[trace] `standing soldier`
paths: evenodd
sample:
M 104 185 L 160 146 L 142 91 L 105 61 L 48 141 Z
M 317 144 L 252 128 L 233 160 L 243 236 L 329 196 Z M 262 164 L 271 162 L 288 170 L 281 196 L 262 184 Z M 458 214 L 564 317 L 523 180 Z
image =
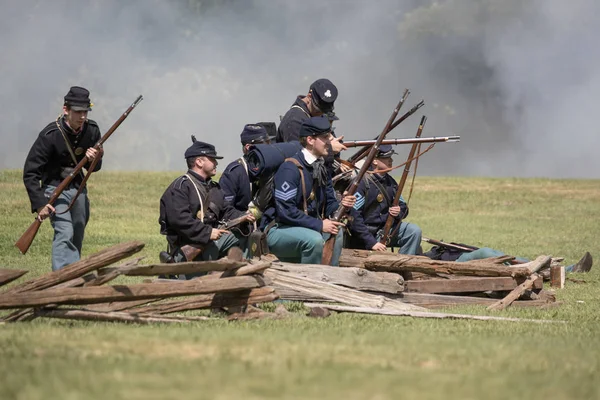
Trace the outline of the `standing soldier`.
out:
M 218 183 L 211 179 L 216 174 L 217 160 L 223 158 L 217 155 L 214 145 L 195 140 L 185 153 L 188 169 L 187 173 L 173 181 L 160 198 L 160 212 L 159 223 L 161 227 L 161 233 L 167 237 L 169 254 L 175 262 L 191 261 L 186 259 L 180 247 L 187 245 L 192 245 L 203 249 L 194 260 L 213 260 L 225 256 L 228 250 L 235 246 L 243 247 L 245 243 L 238 231 L 231 232 L 218 228 L 219 222 L 223 220 L 229 220 L 240 217 L 245 214 L 226 204 L 223 193 Z M 255 220 L 252 214 L 246 214 L 246 221 L 251 223 Z
M 24 165 L 23 179 L 31 204 L 31 210 L 38 213 L 37 217 L 40 221 L 49 217 L 54 230 L 52 249 L 52 269 L 57 270 L 80 259 L 85 228 L 89 218 L 89 203 L 86 187 L 68 211 L 69 205 L 75 196 L 83 178 L 82 173 L 75 176 L 71 183 L 61 194 L 53 205 L 48 204 L 48 200 L 61 181 L 69 175 L 84 156 L 88 159 L 87 167 L 98 157 L 102 157 L 102 153 L 92 147 L 101 139 L 100 129 L 95 122 L 86 118 L 92 106 L 89 96 L 89 91 L 83 87 L 73 86 L 64 98 L 63 113 L 41 131 L 29 152 Z M 99 171 L 103 163 L 100 159 L 93 171 Z
M 338 235 L 343 224 L 328 218 L 336 211 L 339 205 L 334 193 L 331 178 L 327 172 L 323 163 L 323 157 L 328 154 L 328 145 L 331 140 L 331 126 L 326 116 L 308 118 L 302 125 L 299 134 L 302 150 L 282 164 L 275 174 L 274 181 L 274 193 L 275 205 L 267 209 L 263 216 L 262 226 L 266 226 L 267 241 L 270 251 L 283 261 L 313 264 L 321 263 L 324 241 L 330 235 Z M 331 264 L 337 265 L 342 246 L 342 237 L 337 240 Z M 355 200 L 355 196 L 347 196 L 342 199 L 342 204 L 346 207 L 353 207 Z
M 413 255 L 418 254 L 422 235 L 421 229 L 416 225 L 401 221 L 408 215 L 408 207 L 401 197 L 400 206 L 392 207 L 392 201 L 395 196 L 398 186 L 394 178 L 387 173 L 375 173 L 360 182 L 356 195 L 354 219 L 349 227 L 350 235 L 348 242 L 349 248 L 383 251 L 388 250 L 385 244 L 379 243 L 381 232 L 385 225 L 389 212 L 396 220 L 392 230 L 395 234 L 390 237 L 390 246 L 399 248 L 399 253 Z M 395 153 L 391 145 L 381 145 L 373 163 L 373 169 L 378 170 L 391 168 L 393 161 L 392 157 Z
M 246 155 L 253 144 L 270 143 L 270 139 L 265 128 L 257 124 L 247 124 L 244 128 L 240 136 L 242 145 L 243 156 L 226 167 L 219 180 L 219 182 L 224 194 L 226 204 L 231 205 L 236 209 L 242 212 L 248 211 L 250 202 L 252 201 L 253 191 L 252 181 L 250 177 Z

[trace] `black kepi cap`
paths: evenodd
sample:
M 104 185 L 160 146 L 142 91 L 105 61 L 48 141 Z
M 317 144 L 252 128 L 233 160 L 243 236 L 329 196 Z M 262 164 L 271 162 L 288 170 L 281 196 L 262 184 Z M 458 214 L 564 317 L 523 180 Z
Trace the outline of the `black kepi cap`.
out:
M 213 145 L 203 142 L 199 141 L 195 141 L 185 152 L 184 157 L 187 159 L 193 157 L 197 157 L 204 156 L 213 158 L 218 159 L 222 159 L 223 157 L 217 155 L 215 147 Z
M 317 80 L 311 84 L 310 89 L 311 93 L 313 93 L 313 98 L 318 108 L 325 113 L 333 111 L 334 107 L 334 103 L 337 98 L 338 94 L 338 89 L 330 80 L 323 78 Z
M 76 86 L 72 86 L 64 98 L 64 105 L 69 107 L 75 111 L 91 111 L 91 102 L 89 96 L 90 92 L 86 89 L 82 87 Z

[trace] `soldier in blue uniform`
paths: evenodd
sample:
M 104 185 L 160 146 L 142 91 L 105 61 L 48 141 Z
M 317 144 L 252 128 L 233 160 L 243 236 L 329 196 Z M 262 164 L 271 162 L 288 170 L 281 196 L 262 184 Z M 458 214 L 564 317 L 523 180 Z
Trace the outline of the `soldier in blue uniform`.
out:
M 196 140 L 184 153 L 188 168 L 187 173 L 173 181 L 160 198 L 160 213 L 159 222 L 161 229 L 161 234 L 166 235 L 169 247 L 168 251 L 173 257 L 175 262 L 185 261 L 178 248 L 185 245 L 200 245 L 205 247 L 196 259 L 201 260 L 212 260 L 225 256 L 228 250 L 234 246 L 245 247 L 244 238 L 235 230 L 231 232 L 217 228 L 220 221 L 227 221 L 238 217 L 246 213 L 237 210 L 230 204 L 226 204 L 223 193 L 218 183 L 210 179 L 216 174 L 217 160 L 223 158 L 218 156 L 213 145 Z M 254 222 L 253 214 L 247 214 L 247 222 Z
M 395 235 L 390 236 L 390 246 L 399 248 L 399 254 L 418 254 L 422 235 L 421 229 L 416 225 L 401 221 L 408 215 L 409 209 L 401 197 L 400 206 L 391 207 L 398 185 L 393 177 L 386 173 L 384 174 L 371 174 L 360 182 L 356 195 L 356 199 L 354 218 L 349 227 L 350 235 L 348 242 L 348 248 L 387 251 L 386 245 L 379 242 L 381 232 L 384 227 L 389 213 L 395 218 L 395 223 L 392 229 Z M 381 145 L 374 161 L 373 166 L 374 170 L 390 168 L 393 162 L 392 157 L 395 153 L 390 145 Z
M 267 209 L 264 214 L 262 224 L 266 227 L 267 241 L 270 251 L 283 261 L 313 264 L 321 262 L 324 242 L 330 235 L 338 235 L 332 261 L 332 265 L 337 265 L 342 246 L 341 223 L 328 219 L 340 205 L 335 196 L 330 176 L 327 172 L 323 163 L 323 157 L 328 154 L 328 145 L 331 140 L 331 126 L 326 116 L 310 118 L 303 122 L 299 134 L 300 142 L 303 149 L 282 164 L 276 173 L 274 179 L 274 192 L 275 206 Z M 351 208 L 355 202 L 355 196 L 346 196 L 341 200 L 344 206 Z
M 85 228 L 89 219 L 89 201 L 87 195 L 87 188 L 84 188 L 69 211 L 65 212 L 78 190 L 83 178 L 82 173 L 75 176 L 71 183 L 62 193 L 53 205 L 48 204 L 48 200 L 56 188 L 73 170 L 84 157 L 88 158 L 88 167 L 96 157 L 102 157 L 102 152 L 92 148 L 101 138 L 99 126 L 87 117 L 92 105 L 89 96 L 89 90 L 74 85 L 64 98 L 63 114 L 50 123 L 42 130 L 31 148 L 24 164 L 23 179 L 31 204 L 31 212 L 38 213 L 37 217 L 40 221 L 50 217 L 54 232 L 52 248 L 52 269 L 57 270 L 80 259 Z M 100 171 L 102 164 L 101 159 L 93 171 Z
M 248 163 L 245 157 L 249 150 L 250 146 L 261 143 L 270 143 L 270 139 L 265 128 L 258 124 L 247 124 L 240 135 L 243 148 L 243 156 L 237 160 L 230 163 L 225 169 L 221 176 L 219 182 L 224 194 L 226 204 L 231 205 L 236 209 L 242 212 L 248 211 L 249 205 L 252 199 L 254 193 L 253 188 L 253 184 L 249 175 Z

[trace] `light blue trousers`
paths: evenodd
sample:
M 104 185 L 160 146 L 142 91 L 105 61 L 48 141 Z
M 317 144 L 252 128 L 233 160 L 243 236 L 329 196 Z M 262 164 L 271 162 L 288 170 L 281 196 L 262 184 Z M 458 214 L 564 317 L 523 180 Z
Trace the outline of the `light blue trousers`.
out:
M 330 237 L 330 234 L 318 232 L 311 229 L 294 226 L 288 226 L 281 224 L 276 224 L 268 231 L 267 238 L 270 253 L 274 254 L 282 261 L 287 262 L 307 264 L 320 264 L 322 259 L 323 249 L 325 241 Z M 331 265 L 338 266 L 343 244 L 343 231 L 341 228 L 337 235 Z
M 414 224 L 403 222 L 402 221 L 396 234 L 390 238 L 389 242 L 386 246 L 391 247 L 395 247 L 399 248 L 398 254 L 414 255 L 418 255 L 422 236 L 422 231 L 420 227 Z
M 50 217 L 51 224 L 54 230 L 54 236 L 52 246 L 52 270 L 58 270 L 80 259 L 85 228 L 89 219 L 89 203 L 87 195 L 87 188 L 83 189 L 70 211 L 62 214 L 68 207 L 77 192 L 77 188 L 70 188 L 63 191 L 57 200 L 54 204 L 56 214 Z M 56 187 L 54 186 L 48 186 L 45 191 L 45 195 L 49 198 L 52 194 Z

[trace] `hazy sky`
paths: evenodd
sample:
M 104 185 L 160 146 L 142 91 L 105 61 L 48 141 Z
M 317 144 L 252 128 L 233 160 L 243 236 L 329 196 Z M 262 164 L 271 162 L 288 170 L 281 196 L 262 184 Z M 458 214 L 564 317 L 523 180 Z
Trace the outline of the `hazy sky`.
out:
M 533 0 L 520 2 L 519 18 L 476 16 L 470 0 L 441 1 L 428 15 L 415 8 L 428 5 L 430 1 L 293 1 L 261 0 L 232 1 L 198 15 L 186 8 L 187 1 L 118 0 L 0 0 L 0 123 L 0 168 L 22 168 L 27 152 L 41 129 L 61 112 L 62 99 L 72 84 L 89 88 L 95 108 L 90 115 L 105 132 L 140 93 L 145 99 L 107 143 L 104 168 L 115 170 L 185 170 L 183 155 L 192 134 L 215 145 L 227 163 L 240 155 L 239 135 L 245 123 L 279 120 L 299 94 L 305 94 L 312 80 L 326 76 L 339 88 L 337 132 L 349 139 L 369 139 L 380 132 L 405 87 L 412 91 L 404 111 L 424 97 L 427 106 L 388 136 L 413 137 L 422 113 L 429 117 L 423 136 L 458 134 L 463 138 L 460 144 L 439 144 L 420 161 L 420 174 L 432 175 L 525 176 L 600 178 L 599 134 L 595 119 L 596 98 L 600 92 L 600 58 L 596 43 L 600 28 L 600 3 L 590 0 Z M 428 29 L 443 31 L 452 26 L 455 33 L 443 36 L 428 34 Z M 397 162 L 409 151 L 404 147 Z

